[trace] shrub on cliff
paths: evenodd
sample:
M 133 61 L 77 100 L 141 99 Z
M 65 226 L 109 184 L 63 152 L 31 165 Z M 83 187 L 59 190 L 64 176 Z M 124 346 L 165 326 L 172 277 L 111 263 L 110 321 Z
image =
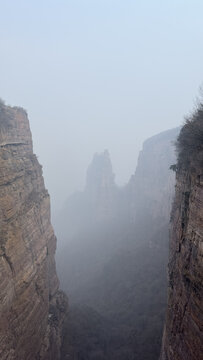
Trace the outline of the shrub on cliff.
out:
M 194 165 L 198 165 L 203 166 L 203 102 L 200 102 L 197 108 L 191 116 L 187 118 L 185 124 L 181 130 L 177 140 L 176 146 L 178 155 L 178 167 L 184 166 L 188 166 L 192 161 Z

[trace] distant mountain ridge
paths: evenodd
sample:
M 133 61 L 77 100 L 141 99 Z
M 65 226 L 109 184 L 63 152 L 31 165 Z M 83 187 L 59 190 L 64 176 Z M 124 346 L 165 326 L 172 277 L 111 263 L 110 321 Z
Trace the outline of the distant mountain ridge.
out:
M 65 203 L 63 208 L 55 221 L 57 230 L 62 237 L 65 232 L 64 223 L 66 227 L 66 237 L 70 234 L 72 227 L 81 226 L 83 221 L 83 226 L 92 226 L 94 222 L 108 222 L 117 218 L 125 218 L 125 221 L 138 219 L 142 211 L 144 212 L 149 211 L 151 216 L 160 217 L 168 219 L 170 213 L 172 197 L 174 193 L 174 188 L 175 174 L 168 168 L 177 161 L 174 150 L 174 143 L 179 132 L 180 128 L 177 128 L 165 131 L 146 140 L 143 144 L 143 148 L 140 152 L 138 160 L 138 164 L 134 175 L 132 175 L 127 185 L 123 187 L 118 187 L 115 182 L 115 176 L 113 172 L 110 156 L 107 149 L 102 153 L 94 155 L 92 161 L 87 170 L 86 183 L 83 191 L 72 194 Z M 155 175 L 161 173 L 160 177 Z M 145 195 L 145 200 L 142 199 Z

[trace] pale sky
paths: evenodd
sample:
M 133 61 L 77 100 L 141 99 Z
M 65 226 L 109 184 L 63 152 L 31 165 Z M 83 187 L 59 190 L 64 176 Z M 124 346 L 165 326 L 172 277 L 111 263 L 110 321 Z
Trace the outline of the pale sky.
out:
M 0 0 L 0 96 L 7 104 L 22 106 L 27 110 L 33 135 L 34 149 L 43 167 L 46 185 L 50 193 L 54 210 L 60 207 L 69 194 L 78 189 L 82 189 L 85 179 L 86 169 L 94 153 L 109 149 L 117 182 L 124 185 L 135 170 L 138 153 L 145 139 L 159 132 L 178 126 L 183 123 L 183 118 L 192 108 L 200 86 L 203 80 L 203 0 L 46 0 Z

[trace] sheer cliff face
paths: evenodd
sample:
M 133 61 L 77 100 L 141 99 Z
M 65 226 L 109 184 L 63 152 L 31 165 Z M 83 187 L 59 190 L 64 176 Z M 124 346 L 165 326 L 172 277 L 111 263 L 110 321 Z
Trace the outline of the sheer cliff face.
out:
M 128 200 L 130 208 L 130 215 L 131 219 L 138 222 L 142 220 L 143 217 L 145 222 L 147 214 L 152 220 L 161 220 L 167 223 L 170 216 L 171 204 L 174 194 L 174 189 L 175 177 L 173 172 L 168 168 L 176 162 L 175 150 L 173 145 L 178 135 L 180 128 L 174 128 L 176 129 L 169 130 L 154 136 L 144 142 L 142 150 L 139 155 L 137 168 L 128 185 L 129 198 Z
M 9 359 L 21 360 L 46 359 L 58 359 L 60 350 L 61 325 L 66 311 L 66 299 L 58 290 L 58 281 L 56 273 L 54 256 L 56 244 L 56 239 L 50 221 L 50 209 L 49 196 L 45 188 L 41 168 L 36 157 L 33 153 L 31 134 L 26 112 L 22 109 L 7 107 L 1 104 L 0 109 L 0 314 L 1 318 L 0 325 L 0 360 Z
M 170 242 L 169 275 L 169 282 L 168 305 L 165 329 L 163 337 L 163 343 L 161 356 L 161 360 L 194 360 L 201 359 L 203 354 L 202 344 L 203 338 L 201 330 L 202 326 L 203 306 L 202 300 L 203 298 L 203 264 L 202 260 L 203 252 L 203 147 L 203 111 L 197 112 L 194 117 L 200 116 L 196 120 L 186 124 L 180 134 L 178 143 L 179 151 L 179 159 L 177 169 L 176 193 L 172 211 L 172 218 Z

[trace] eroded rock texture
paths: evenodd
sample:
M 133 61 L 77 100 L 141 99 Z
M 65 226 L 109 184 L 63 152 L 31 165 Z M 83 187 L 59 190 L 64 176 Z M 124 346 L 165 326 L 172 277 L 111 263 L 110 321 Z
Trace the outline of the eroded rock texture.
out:
M 58 279 L 56 274 L 54 257 L 56 245 L 56 240 L 50 220 L 50 204 L 48 192 L 45 188 L 42 173 L 42 169 L 32 149 L 32 139 L 26 112 L 20 108 L 12 108 L 0 104 L 0 360 L 14 360 L 52 359 L 56 360 L 60 358 L 60 349 L 62 325 L 67 309 L 67 301 L 62 292 L 58 291 Z
M 200 108 L 194 115 L 193 119 L 187 123 L 180 133 L 178 144 L 179 156 L 177 171 L 176 193 L 172 211 L 172 221 L 170 241 L 169 280 L 168 306 L 161 357 L 161 360 L 199 360 L 203 358 L 203 351 L 202 347 L 203 341 L 202 327 L 203 323 L 203 258 L 202 260 L 203 252 L 203 109 Z

